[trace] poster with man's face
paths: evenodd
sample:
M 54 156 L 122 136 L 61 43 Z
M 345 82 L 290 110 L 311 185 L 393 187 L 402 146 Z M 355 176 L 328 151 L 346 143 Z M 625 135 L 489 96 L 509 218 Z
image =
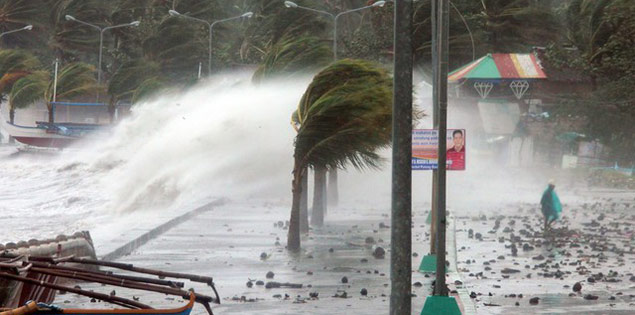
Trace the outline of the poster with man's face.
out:
M 412 141 L 412 170 L 433 170 L 438 168 L 438 134 L 437 130 L 429 129 L 419 129 L 413 130 Z M 466 134 L 465 129 L 448 129 L 446 139 L 446 170 L 466 170 L 466 153 L 465 144 Z

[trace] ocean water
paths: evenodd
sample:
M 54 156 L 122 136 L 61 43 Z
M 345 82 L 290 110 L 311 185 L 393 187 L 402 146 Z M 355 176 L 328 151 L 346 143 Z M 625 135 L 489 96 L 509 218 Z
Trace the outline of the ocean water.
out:
M 294 131 L 290 124 L 290 117 L 310 79 L 252 85 L 247 74 L 232 74 L 208 80 L 187 91 L 172 91 L 134 107 L 131 114 L 107 133 L 88 137 L 74 147 L 62 151 L 33 149 L 21 146 L 1 145 L 0 153 L 0 243 L 46 237 L 88 229 L 105 240 L 123 230 L 188 211 L 197 205 L 216 198 L 252 198 L 289 199 Z

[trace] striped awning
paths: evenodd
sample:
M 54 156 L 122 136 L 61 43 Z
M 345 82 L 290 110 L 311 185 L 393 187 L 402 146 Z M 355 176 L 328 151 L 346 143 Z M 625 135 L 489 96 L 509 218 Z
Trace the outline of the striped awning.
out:
M 535 55 L 533 54 L 511 54 L 498 53 L 494 54 L 488 54 L 452 72 L 448 76 L 448 82 L 453 83 L 469 79 L 476 80 L 522 80 L 545 79 L 547 78 Z

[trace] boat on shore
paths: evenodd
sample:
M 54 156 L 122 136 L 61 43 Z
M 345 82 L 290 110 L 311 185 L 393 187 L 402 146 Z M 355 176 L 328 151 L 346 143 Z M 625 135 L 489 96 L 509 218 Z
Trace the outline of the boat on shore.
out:
M 18 122 L 9 120 L 6 116 L 0 117 L 0 126 L 10 137 L 23 144 L 34 147 L 64 149 L 89 135 L 108 130 L 112 126 L 107 104 L 101 103 L 75 102 L 50 102 L 51 111 L 50 115 L 44 104 L 36 104 L 29 114 L 29 109 L 22 110 L 25 117 L 21 117 Z M 129 105 L 117 105 L 115 109 L 115 119 L 119 116 L 122 108 L 124 113 L 129 111 Z
M 190 314 L 196 300 L 196 294 L 192 291 L 190 291 L 190 297 L 188 303 L 181 307 L 169 309 L 154 309 L 150 308 L 134 309 L 77 309 L 63 308 L 53 305 L 31 301 L 21 307 L 13 309 L 0 310 L 0 315 L 26 315 L 33 314 L 42 315 L 65 314 L 80 314 L 103 315 L 108 315 L 119 314 L 124 315 L 129 314 L 158 315 L 188 315 Z
M 0 295 L 4 300 L 0 307 L 7 307 L 13 315 L 27 311 L 32 312 L 22 314 L 169 314 L 188 315 L 192 309 L 194 302 L 201 304 L 209 314 L 213 315 L 210 303 L 220 304 L 220 298 L 211 277 L 183 273 L 169 272 L 152 269 L 136 267 L 130 264 L 100 260 L 92 258 L 69 256 L 31 256 L 13 252 L 0 252 Z M 134 296 L 130 299 L 111 294 L 101 293 L 90 290 L 83 290 L 77 286 L 71 286 L 77 282 L 90 282 L 108 286 L 112 286 L 176 296 L 191 301 L 181 308 L 157 310 L 151 306 L 138 301 Z M 48 305 L 53 302 L 55 292 L 67 292 L 106 302 L 127 308 L 128 309 L 62 309 Z M 205 284 L 211 288 L 214 296 L 205 295 L 183 290 L 185 283 L 168 278 L 182 279 Z M 35 312 L 27 301 L 23 300 L 27 295 L 30 301 L 41 303 Z M 39 292 L 49 292 L 46 294 L 39 294 Z

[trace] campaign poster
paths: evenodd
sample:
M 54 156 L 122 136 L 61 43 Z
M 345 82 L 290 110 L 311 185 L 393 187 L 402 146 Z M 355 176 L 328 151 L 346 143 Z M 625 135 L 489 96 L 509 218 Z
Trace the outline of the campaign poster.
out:
M 431 129 L 414 129 L 412 135 L 412 170 L 433 170 L 438 168 L 438 131 Z M 466 151 L 465 147 L 466 135 L 465 129 L 448 129 L 446 139 L 447 150 L 446 153 L 446 170 L 466 170 Z

